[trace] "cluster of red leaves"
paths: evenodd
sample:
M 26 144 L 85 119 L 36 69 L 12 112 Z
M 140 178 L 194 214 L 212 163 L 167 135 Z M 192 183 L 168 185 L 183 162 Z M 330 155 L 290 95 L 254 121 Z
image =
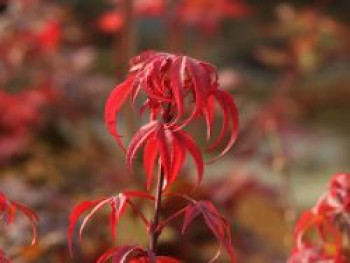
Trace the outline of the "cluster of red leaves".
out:
M 171 185 L 175 180 L 179 174 L 179 172 L 185 161 L 187 150 L 193 157 L 197 166 L 198 178 L 198 185 L 203 177 L 203 160 L 200 152 L 190 135 L 183 131 L 178 129 L 172 129 L 157 121 L 153 121 L 142 127 L 134 136 L 131 141 L 126 154 L 127 162 L 127 167 L 130 173 L 132 173 L 132 163 L 137 150 L 144 144 L 146 144 L 143 154 L 144 168 L 147 180 L 147 188 L 150 188 L 152 180 L 153 172 L 157 160 L 158 154 L 160 157 L 166 179 L 166 184 Z
M 343 240 L 344 234 L 349 234 L 343 230 L 349 229 L 348 217 L 350 200 L 350 174 L 343 173 L 334 175 L 330 182 L 328 191 L 323 195 L 315 207 L 308 211 L 304 212 L 296 224 L 294 236 L 295 244 L 292 255 L 289 261 L 290 263 L 311 262 L 322 262 L 345 263 L 349 261 L 343 250 Z
M 1 61 L 0 74 L 0 85 L 5 87 L 13 85 L 13 83 L 17 83 L 19 78 L 23 82 L 23 76 L 28 84 L 32 85 L 38 82 L 38 77 L 49 79 L 53 73 L 51 56 L 57 55 L 57 51 L 60 46 L 62 30 L 58 17 L 42 19 L 43 16 L 38 16 L 38 12 L 45 14 L 47 10 L 44 5 L 40 5 L 38 1 L 29 1 L 19 0 L 17 1 L 9 1 L 7 10 L 2 17 L 4 26 L 0 35 L 0 57 Z M 40 65 L 41 71 L 33 71 Z
M 153 168 L 158 152 L 161 157 L 161 161 L 167 175 L 168 182 L 173 182 L 185 159 L 185 151 L 188 150 L 194 158 L 197 166 L 199 180 L 201 179 L 203 162 L 199 152 L 191 137 L 180 129 L 191 122 L 195 117 L 204 116 L 207 126 L 207 140 L 211 139 L 214 120 L 214 101 L 218 103 L 224 115 L 222 127 L 220 133 L 213 143 L 207 149 L 214 150 L 222 143 L 228 133 L 230 138 L 217 158 L 225 154 L 233 145 L 236 139 L 238 131 L 238 115 L 236 107 L 230 94 L 219 89 L 217 73 L 215 67 L 210 64 L 186 56 L 147 51 L 131 60 L 131 67 L 128 77 L 112 91 L 107 101 L 105 111 L 105 119 L 107 127 L 120 146 L 125 149 L 120 137 L 117 126 L 118 114 L 129 97 L 134 107 L 138 95 L 142 92 L 147 97 L 140 108 L 140 115 L 148 110 L 150 122 L 141 128 L 135 135 L 131 142 L 127 152 L 127 164 L 129 168 L 137 150 L 145 143 L 146 158 L 144 158 L 144 165 L 146 170 L 147 182 L 150 183 Z M 193 99 L 194 103 L 193 109 L 189 116 L 184 118 L 184 101 L 188 98 Z M 158 122 L 159 117 L 164 119 L 162 124 Z M 231 123 L 232 131 L 228 130 Z
M 42 25 L 38 27 L 30 24 L 26 27 L 21 27 L 17 25 L 21 23 L 17 23 L 13 22 L 12 27 L 0 37 L 0 56 L 7 67 L 16 67 L 19 60 L 31 55 L 40 56 L 46 56 L 47 54 L 55 52 L 58 48 L 61 40 L 62 30 L 59 22 L 55 20 L 41 22 Z
M 34 89 L 30 89 L 13 94 L 7 92 L 3 90 L 0 90 L 0 162 L 17 153 L 20 152 L 27 141 L 33 128 L 37 127 L 42 123 L 44 115 L 42 109 L 50 104 L 55 100 L 56 94 L 51 88 L 45 87 L 41 87 Z
M 131 199 L 136 197 L 153 201 L 154 197 L 146 193 L 134 191 L 130 192 L 121 193 L 115 196 L 107 198 L 103 198 L 93 201 L 85 201 L 75 207 L 70 217 L 70 225 L 68 231 L 68 237 L 71 249 L 72 251 L 74 229 L 77 222 L 81 215 L 87 212 L 80 226 L 79 235 L 80 241 L 85 227 L 89 220 L 101 209 L 107 205 L 111 207 L 110 220 L 111 232 L 113 237 L 115 237 L 116 227 L 127 206 L 129 206 L 142 220 L 149 232 L 151 229 L 151 221 L 147 219 L 144 215 L 133 203 Z M 183 235 L 195 218 L 203 217 L 204 222 L 220 243 L 229 253 L 232 262 L 236 262 L 235 255 L 231 243 L 231 238 L 230 227 L 228 223 L 211 202 L 207 201 L 196 201 L 185 197 L 189 204 L 160 223 L 158 227 L 159 231 L 180 215 L 184 216 L 182 231 Z M 102 263 L 106 262 L 110 259 L 114 262 L 150 262 L 150 258 L 155 257 L 159 263 L 172 263 L 181 262 L 176 259 L 168 257 L 157 257 L 150 252 L 139 246 L 118 246 L 109 250 L 100 257 L 97 262 Z
M 8 225 L 9 225 L 14 222 L 16 215 L 17 211 L 19 211 L 26 216 L 29 220 L 31 224 L 33 235 L 32 242 L 31 240 L 31 245 L 35 244 L 37 240 L 37 223 L 39 222 L 39 218 L 36 213 L 29 208 L 22 204 L 15 201 L 9 200 L 4 194 L 0 192 L 0 219 Z M 5 255 L 1 249 L 0 252 L 0 261 L 1 263 L 5 263 L 12 262 L 6 258 Z
M 9 7 L 9 12 L 2 17 L 6 22 L 0 36 L 0 85 L 2 88 L 0 91 L 0 163 L 4 162 L 10 157 L 22 151 L 28 140 L 32 130 L 42 124 L 44 119 L 43 108 L 50 105 L 57 97 L 57 93 L 52 88 L 52 83 L 51 79 L 52 71 L 51 67 L 48 67 L 48 55 L 53 53 L 58 48 L 61 36 L 61 29 L 57 20 L 52 19 L 44 21 L 38 20 L 33 20 L 32 12 L 36 12 L 35 6 L 37 1 L 13 1 L 8 3 Z M 16 89 L 18 84 L 24 82 L 26 87 L 21 91 L 13 94 L 6 91 L 6 88 L 12 89 Z M 36 69 L 41 61 L 45 61 L 44 65 L 40 72 Z M 10 5 L 15 5 L 12 11 Z M 34 62 L 36 67 L 31 67 Z
M 204 164 L 202 156 L 191 135 L 182 129 L 198 117 L 204 117 L 207 127 L 207 141 L 211 139 L 214 120 L 214 103 L 217 102 L 223 113 L 223 122 L 219 135 L 209 147 L 211 151 L 222 144 L 226 136 L 229 137 L 218 158 L 227 152 L 235 142 L 238 131 L 238 113 L 232 97 L 226 92 L 219 89 L 217 71 L 213 65 L 186 56 L 147 51 L 131 60 L 131 67 L 127 78 L 112 91 L 107 101 L 105 109 L 105 122 L 110 132 L 114 137 L 121 148 L 126 151 L 126 162 L 127 170 L 132 173 L 133 160 L 140 149 L 144 146 L 143 159 L 147 188 L 151 187 L 154 169 L 158 165 L 160 182 L 158 186 L 159 192 L 156 198 L 146 193 L 137 191 L 127 192 L 108 198 L 102 198 L 93 202 L 86 201 L 77 206 L 73 211 L 70 218 L 70 226 L 68 230 L 68 239 L 72 248 L 73 232 L 77 221 L 82 214 L 90 210 L 83 220 L 80 229 L 80 237 L 87 223 L 96 212 L 106 205 L 111 206 L 111 214 L 110 218 L 113 238 L 116 226 L 126 207 L 130 206 L 145 224 L 150 235 L 160 234 L 163 228 L 180 215 L 184 215 L 183 233 L 191 222 L 201 216 L 210 230 L 229 254 L 232 262 L 236 262 L 234 252 L 231 246 L 231 236 L 228 223 L 220 214 L 213 204 L 208 201 L 195 201 L 190 198 L 181 196 L 190 203 L 160 223 L 153 220 L 148 220 L 144 215 L 130 200 L 135 197 L 152 200 L 157 204 L 165 188 L 171 186 L 176 179 L 186 159 L 187 152 L 193 157 L 197 171 L 199 184 L 203 176 Z M 129 98 L 133 109 L 137 107 L 138 98 L 142 100 L 139 109 L 141 116 L 148 111 L 148 122 L 138 129 L 126 150 L 120 138 L 117 122 L 118 116 L 124 104 Z M 108 251 L 99 258 L 98 262 L 102 263 L 111 259 L 114 262 L 139 262 L 179 262 L 174 259 L 166 257 L 157 257 L 153 250 L 149 251 L 137 246 L 118 246 Z M 192 99 L 194 105 L 190 113 L 186 117 L 185 101 Z
M 119 193 L 118 195 L 106 198 L 101 198 L 94 201 L 84 201 L 75 207 L 70 217 L 70 225 L 68 231 L 68 237 L 71 251 L 72 251 L 73 241 L 73 235 L 75 226 L 80 216 L 88 211 L 90 211 L 84 218 L 80 227 L 79 234 L 79 238 L 81 242 L 83 230 L 90 219 L 101 209 L 106 205 L 110 206 L 111 210 L 110 218 L 111 232 L 114 239 L 115 237 L 116 227 L 121 217 L 124 213 L 128 205 L 141 219 L 142 219 L 148 230 L 150 227 L 150 222 L 134 204 L 131 199 L 138 198 L 147 199 L 153 201 L 155 198 L 147 193 L 136 191 L 130 192 Z M 120 247 L 116 247 L 109 250 L 100 257 L 97 262 L 100 263 L 107 262 L 110 258 L 114 262 L 132 262 L 136 263 L 149 262 L 148 252 L 141 247 L 135 246 L 122 246 Z M 157 257 L 153 256 L 157 259 L 156 262 L 161 263 L 176 263 L 180 261 L 169 257 Z

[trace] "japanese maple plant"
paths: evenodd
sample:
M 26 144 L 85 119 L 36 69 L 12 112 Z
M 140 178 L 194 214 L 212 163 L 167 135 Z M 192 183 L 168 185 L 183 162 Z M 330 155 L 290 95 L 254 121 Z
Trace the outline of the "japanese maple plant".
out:
M 109 250 L 98 259 L 98 263 L 110 262 L 181 262 L 180 259 L 157 255 L 157 248 L 158 239 L 165 227 L 175 219 L 183 217 L 182 233 L 186 231 L 193 220 L 201 217 L 209 229 L 218 240 L 221 247 L 225 248 L 232 262 L 236 262 L 235 255 L 231 243 L 231 237 L 229 224 L 210 201 L 198 201 L 183 193 L 176 193 L 171 191 L 171 187 L 177 179 L 186 159 L 187 154 L 192 156 L 196 167 L 197 181 L 197 187 L 201 182 L 204 170 L 204 163 L 202 155 L 192 136 L 184 130 L 194 119 L 203 118 L 206 124 L 206 131 L 207 140 L 211 142 L 207 150 L 214 150 L 223 145 L 219 153 L 212 161 L 216 160 L 227 152 L 233 145 L 237 137 L 238 129 L 238 116 L 236 107 L 231 95 L 225 91 L 219 89 L 217 70 L 213 65 L 187 56 L 164 53 L 153 51 L 147 51 L 131 59 L 129 72 L 125 80 L 114 88 L 108 98 L 105 109 L 105 120 L 109 131 L 126 154 L 126 167 L 129 174 L 133 173 L 133 159 L 143 147 L 143 163 L 147 192 L 128 190 L 110 197 L 105 197 L 92 201 L 85 201 L 75 207 L 70 217 L 70 225 L 68 231 L 69 242 L 72 250 L 74 229 L 80 217 L 86 214 L 81 223 L 79 232 L 80 238 L 88 221 L 102 208 L 106 206 L 110 207 L 110 221 L 113 238 L 118 221 L 129 207 L 144 223 L 150 238 L 149 248 L 128 245 L 118 246 Z M 141 115 L 147 114 L 147 123 L 141 126 L 133 136 L 127 148 L 123 143 L 119 131 L 118 116 L 122 107 L 129 100 L 134 109 L 138 109 Z M 167 218 L 162 218 L 161 214 L 164 198 L 181 198 L 188 204 Z M 154 203 L 154 215 L 149 219 L 134 202 L 137 197 Z M 217 136 L 212 140 L 212 132 L 216 114 L 213 107 L 217 104 L 223 115 L 222 126 Z M 155 195 L 151 194 L 154 185 Z M 143 104 L 138 103 L 141 99 Z

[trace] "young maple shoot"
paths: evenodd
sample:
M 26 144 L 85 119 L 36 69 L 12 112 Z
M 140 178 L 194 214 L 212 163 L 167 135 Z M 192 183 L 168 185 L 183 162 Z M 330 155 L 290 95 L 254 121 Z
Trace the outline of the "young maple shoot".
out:
M 207 150 L 213 151 L 223 144 L 222 150 L 212 161 L 224 155 L 233 145 L 238 135 L 238 113 L 231 94 L 219 89 L 217 70 L 213 65 L 187 56 L 164 53 L 153 51 L 147 51 L 131 59 L 131 65 L 128 75 L 124 81 L 113 89 L 107 101 L 105 109 L 105 120 L 109 131 L 126 154 L 126 166 L 128 173 L 132 173 L 133 161 L 138 152 L 143 148 L 143 165 L 146 178 L 146 185 L 148 192 L 156 181 L 156 194 L 138 191 L 126 191 L 111 197 L 101 198 L 94 201 L 85 201 L 75 207 L 70 217 L 70 225 L 68 231 L 69 244 L 72 249 L 74 228 L 80 217 L 86 213 L 80 228 L 80 237 L 87 223 L 95 213 L 105 206 L 109 206 L 111 213 L 110 218 L 112 234 L 115 238 L 115 228 L 120 218 L 128 207 L 135 212 L 144 223 L 150 237 L 150 244 L 148 248 L 144 248 L 137 246 L 118 246 L 108 251 L 97 260 L 100 263 L 109 261 L 114 262 L 180 262 L 179 259 L 157 255 L 157 247 L 158 239 L 165 227 L 175 219 L 183 215 L 184 221 L 182 232 L 184 233 L 192 221 L 199 217 L 203 219 L 208 228 L 227 251 L 232 262 L 236 262 L 235 254 L 232 248 L 229 224 L 210 201 L 197 201 L 177 193 L 168 193 L 170 187 L 176 180 L 185 163 L 187 154 L 193 158 L 197 172 L 197 186 L 201 182 L 204 170 L 204 162 L 200 151 L 191 135 L 182 129 L 196 119 L 203 117 L 207 128 L 207 141 L 212 141 Z M 119 133 L 118 117 L 121 109 L 129 99 L 134 109 L 137 108 L 136 100 L 143 100 L 139 110 L 141 116 L 148 112 L 147 123 L 141 126 L 131 139 L 128 147 L 124 146 Z M 167 190 L 167 197 L 175 196 L 184 198 L 188 204 L 167 219 L 161 220 L 162 198 Z M 141 198 L 154 203 L 154 216 L 149 220 L 143 213 L 132 201 L 136 198 Z M 212 140 L 213 134 L 213 125 L 216 114 L 213 109 L 216 103 L 223 114 L 222 125 L 219 134 Z M 192 102 L 192 110 L 186 114 L 188 97 Z M 153 180 L 156 173 L 157 180 Z M 154 172 L 158 167 L 158 173 Z

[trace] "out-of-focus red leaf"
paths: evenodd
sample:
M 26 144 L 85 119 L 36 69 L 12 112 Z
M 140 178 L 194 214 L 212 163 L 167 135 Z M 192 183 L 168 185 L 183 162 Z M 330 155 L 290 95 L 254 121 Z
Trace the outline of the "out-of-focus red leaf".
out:
M 37 235 L 38 237 L 37 230 L 37 223 L 39 222 L 39 218 L 37 214 L 34 211 L 27 207 L 17 202 L 13 201 L 11 201 L 13 206 L 14 207 L 19 210 L 24 214 L 26 215 L 26 216 L 29 220 L 31 224 L 33 236 L 31 243 L 31 245 L 32 245 L 36 244 L 37 240 Z
M 350 195 L 349 185 L 350 179 L 350 174 L 344 173 L 334 174 L 331 180 L 328 189 L 312 209 L 303 213 L 296 224 L 294 232 L 294 245 L 292 254 L 288 262 L 292 263 L 305 262 L 320 262 L 323 260 L 326 262 L 344 263 L 349 261 L 348 256 L 344 251 L 343 235 L 348 233 L 349 226 L 348 217 L 348 211 Z
M 7 198 L 3 193 L 0 193 L 0 216 L 5 219 L 6 223 L 10 224 L 14 221 L 16 213 L 17 210 L 21 212 L 28 218 L 30 222 L 32 227 L 33 237 L 30 245 L 34 245 L 37 241 L 37 225 L 39 221 L 39 218 L 37 214 L 29 208 L 22 204 L 8 199 Z
M 303 213 L 297 222 L 294 231 L 294 239 L 298 242 L 296 243 L 300 244 L 302 243 L 302 239 L 306 231 L 307 231 L 313 226 L 322 222 L 324 216 L 315 214 L 314 213 L 310 211 L 307 211 Z
M 1 132 L 0 137 L 0 164 L 6 161 L 15 154 L 21 153 L 31 137 L 31 131 L 42 126 L 45 119 L 44 111 L 41 109 L 48 107 L 54 103 L 58 95 L 49 87 L 50 83 L 45 82 L 34 88 L 22 91 L 14 94 L 6 92 L 5 90 L 0 90 L 0 128 Z
M 138 0 L 134 1 L 134 6 L 135 14 L 139 16 L 154 16 L 163 14 L 165 11 L 166 1 L 162 0 Z
M 320 262 L 316 260 L 330 260 L 330 262 L 341 263 L 345 263 L 341 252 L 342 250 L 342 235 L 341 233 L 334 224 L 327 216 L 310 211 L 307 211 L 302 214 L 297 223 L 294 232 L 294 240 L 295 242 L 292 254 L 289 262 L 293 263 L 302 262 Z M 318 234 L 314 236 L 308 235 L 314 230 Z
M 106 199 L 104 198 L 94 201 L 84 201 L 74 207 L 72 212 L 71 212 L 69 220 L 68 235 L 69 246 L 72 253 L 73 241 L 73 236 L 74 228 L 78 220 L 82 214 L 94 207 L 102 201 Z
M 12 261 L 8 259 L 3 251 L 3 250 L 0 249 L 0 262 L 3 263 L 12 263 Z
M 143 199 L 154 200 L 154 197 L 150 194 L 138 191 L 128 191 L 108 198 L 102 198 L 95 201 L 85 201 L 75 207 L 72 212 L 70 216 L 70 222 L 68 230 L 68 237 L 69 245 L 72 252 L 72 250 L 74 229 L 77 222 L 81 215 L 90 210 L 90 211 L 84 218 L 80 227 L 79 234 L 79 239 L 82 240 L 82 234 L 86 226 L 86 225 L 95 214 L 106 205 L 109 205 L 111 208 L 111 213 L 110 217 L 111 229 L 112 236 L 115 237 L 116 226 L 120 218 L 125 211 L 127 204 L 129 204 L 131 198 L 137 197 Z
M 4 162 L 10 157 L 18 153 L 20 153 L 25 146 L 28 140 L 28 139 L 25 135 L 19 134 L 12 134 L 14 135 L 6 136 L 1 136 L 0 141 L 0 165 Z
M 225 248 L 229 254 L 232 262 L 236 262 L 236 257 L 231 244 L 231 238 L 230 227 L 228 223 L 218 211 L 212 203 L 208 201 L 200 201 L 189 204 L 185 212 L 184 221 L 182 232 L 184 233 L 188 227 L 190 223 L 194 220 L 199 216 L 202 215 L 205 223 L 218 240 Z
M 107 12 L 102 15 L 99 18 L 97 22 L 98 26 L 99 29 L 106 33 L 114 33 L 119 31 L 123 28 L 124 24 L 124 18 L 122 13 L 117 11 L 109 11 L 111 12 Z
M 335 257 L 328 255 L 327 254 L 324 250 L 318 248 L 312 247 L 305 247 L 299 250 L 294 250 L 291 255 L 291 256 L 287 262 L 288 263 L 305 263 L 303 262 L 310 263 L 319 263 L 323 262 L 338 263 L 344 263 L 348 262 L 347 260 L 342 257 Z
M 61 29 L 60 24 L 56 21 L 51 21 L 46 23 L 43 29 L 38 33 L 37 37 L 39 45 L 44 51 L 54 51 L 58 48 L 59 42 L 61 38 Z

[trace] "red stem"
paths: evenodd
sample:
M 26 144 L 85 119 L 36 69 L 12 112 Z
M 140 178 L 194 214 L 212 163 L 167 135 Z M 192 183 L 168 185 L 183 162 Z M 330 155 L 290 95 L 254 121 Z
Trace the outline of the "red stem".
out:
M 158 238 L 161 232 L 158 228 L 159 222 L 160 213 L 161 209 L 162 191 L 164 183 L 165 175 L 163 170 L 161 166 L 160 168 L 157 186 L 157 191 L 155 203 L 155 210 L 153 222 L 152 221 L 150 232 L 151 230 L 150 252 L 151 250 L 152 254 L 156 254 L 157 244 Z
M 159 172 L 157 186 L 157 190 L 155 202 L 154 215 L 153 222 L 151 223 L 150 232 L 151 236 L 150 245 L 150 251 L 152 255 L 156 255 L 157 245 L 158 239 L 161 233 L 161 229 L 158 229 L 160 215 L 163 190 L 165 179 L 165 173 L 162 166 L 160 161 L 159 170 Z M 171 112 L 171 105 L 167 105 L 164 110 L 163 119 L 163 123 L 167 123 L 172 119 Z M 151 263 L 156 263 L 155 261 L 155 257 L 150 257 Z

